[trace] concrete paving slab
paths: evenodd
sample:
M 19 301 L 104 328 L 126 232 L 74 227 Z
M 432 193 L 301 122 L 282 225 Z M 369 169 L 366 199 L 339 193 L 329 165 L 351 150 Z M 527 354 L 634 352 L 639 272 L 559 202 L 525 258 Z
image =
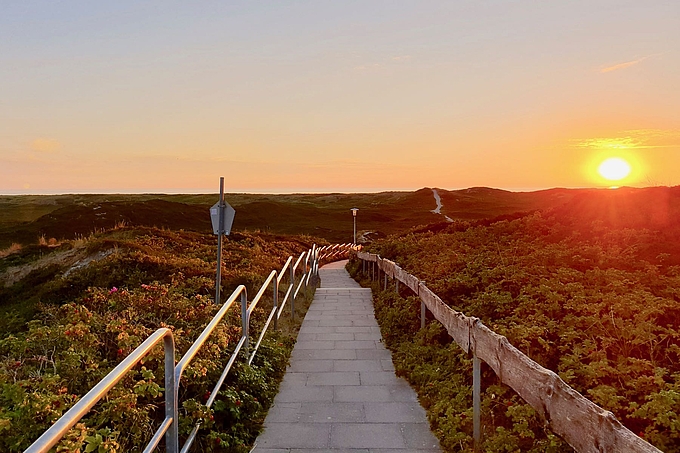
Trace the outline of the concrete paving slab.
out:
M 375 360 L 341 360 L 333 361 L 333 365 L 334 371 L 382 371 L 382 367 L 379 361 Z M 392 373 L 388 373 L 392 376 L 395 375 Z
M 354 333 L 354 340 L 364 341 L 368 340 L 373 341 L 381 341 L 382 337 L 379 333 Z
M 354 370 L 334 370 L 334 360 L 295 360 L 290 362 L 290 365 L 288 369 L 286 374 L 294 373 L 311 372 L 319 372 L 342 371 L 356 371 Z
M 292 360 L 305 359 L 310 359 L 312 360 L 317 359 L 340 360 L 352 360 L 357 358 L 357 351 L 348 349 L 344 350 L 326 350 L 296 349 L 294 348 L 291 358 Z
M 315 340 L 322 341 L 350 341 L 355 340 L 355 333 L 316 333 L 315 336 Z
M 374 447 L 393 448 L 405 448 L 406 443 L 399 425 L 387 423 L 353 424 L 336 424 L 332 425 L 330 445 L 337 448 L 370 448 Z
M 341 332 L 362 333 L 372 333 L 374 332 L 373 328 L 374 327 L 359 327 L 353 326 L 351 327 L 338 327 L 336 328 L 337 332 Z M 375 333 L 380 333 L 378 329 Z M 323 328 L 318 328 L 321 329 Z
M 392 423 L 396 422 L 415 423 L 427 423 L 425 411 L 418 405 L 411 404 L 410 402 L 376 402 L 372 403 L 364 403 L 366 421 L 370 423 Z
M 388 385 L 394 383 L 394 373 L 389 371 L 361 371 L 360 374 L 361 385 Z
M 319 448 L 330 447 L 329 443 L 330 433 L 332 425 L 316 423 L 305 424 L 301 423 L 274 423 L 267 426 L 265 430 L 257 439 L 257 446 L 261 448 Z
M 275 403 L 294 402 L 300 402 L 321 401 L 332 402 L 334 394 L 332 386 L 292 386 L 283 389 L 279 392 L 274 401 Z
M 405 450 L 401 449 L 375 449 L 371 448 L 373 449 L 369 449 L 369 453 L 405 453 Z M 409 453 L 440 453 L 441 449 L 437 448 L 431 449 L 418 449 L 410 448 L 406 451 Z
M 370 453 L 370 449 L 321 449 L 317 450 L 301 449 L 291 449 L 289 453 Z
M 336 386 L 341 385 L 356 386 L 360 386 L 360 379 L 359 372 L 355 371 L 350 372 L 324 372 L 310 373 L 307 380 L 307 385 L 311 385 L 328 386 L 326 385 Z
M 349 341 L 335 341 L 335 349 L 376 349 L 376 341 L 362 341 L 353 340 Z
M 379 402 L 402 401 L 416 401 L 416 397 L 400 390 L 391 385 L 362 385 L 358 386 L 338 386 L 334 387 L 334 394 L 333 401 L 342 402 Z
M 302 403 L 299 409 L 299 419 L 301 422 L 314 423 L 355 423 L 365 421 L 364 403 L 343 403 L 335 402 L 331 405 L 324 403 L 310 402 L 308 403 Z
M 301 340 L 296 343 L 295 348 L 300 349 L 323 350 L 329 350 L 336 349 L 334 342 L 323 341 L 313 340 Z M 349 349 L 348 347 L 344 349 Z
M 303 323 L 285 376 L 276 399 L 265 420 L 263 433 L 257 439 L 253 453 L 393 453 L 417 452 L 428 453 L 441 452 L 437 440 L 430 431 L 425 412 L 419 404 L 415 393 L 403 379 L 396 377 L 390 353 L 382 343 L 379 328 L 375 320 L 370 289 L 360 288 L 345 271 L 343 261 L 320 268 L 321 288 L 317 289 L 314 300 Z

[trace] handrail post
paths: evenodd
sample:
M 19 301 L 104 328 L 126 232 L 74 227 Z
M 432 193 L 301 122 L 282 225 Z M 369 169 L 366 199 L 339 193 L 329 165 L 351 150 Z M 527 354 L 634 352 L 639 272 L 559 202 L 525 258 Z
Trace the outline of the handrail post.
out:
M 220 177 L 220 197 L 218 207 L 218 213 L 219 217 L 218 224 L 218 240 L 217 261 L 216 284 L 216 289 L 215 302 L 218 306 L 221 302 L 221 279 L 222 247 L 222 239 L 224 228 L 224 210 L 225 206 L 224 199 L 224 177 Z
M 291 319 L 294 319 L 295 315 L 295 308 L 294 310 L 295 302 L 295 269 L 293 265 L 291 265 L 290 268 L 290 286 L 292 289 L 291 295 L 292 295 L 290 303 L 291 303 Z
M 424 300 L 421 298 L 420 321 L 420 329 L 424 329 L 426 321 L 426 306 Z M 420 282 L 421 286 L 425 284 L 425 280 L 421 280 Z
M 91 410 L 94 405 L 98 402 L 133 369 L 140 360 L 149 354 L 158 343 L 163 339 L 165 352 L 166 401 L 173 399 L 177 401 L 174 397 L 176 377 L 168 378 L 168 372 L 174 376 L 175 372 L 174 355 L 174 340 L 172 340 L 172 333 L 169 328 L 160 328 L 148 337 L 138 347 L 103 378 L 81 398 L 48 429 L 24 451 L 28 453 L 46 453 L 61 440 L 74 425 Z M 152 439 L 153 446 L 157 445 L 162 435 L 172 429 L 172 422 L 168 427 L 166 419 Z M 169 435 L 165 438 L 172 444 L 172 439 Z M 171 338 L 168 342 L 167 337 Z
M 481 447 L 481 363 L 474 350 L 473 351 L 473 428 L 474 450 L 479 451 Z
M 244 347 L 247 355 L 249 347 L 249 318 L 247 310 L 247 295 L 244 290 L 240 296 L 241 307 L 242 317 L 242 337 L 245 337 Z
M 180 449 L 179 445 L 178 426 L 179 417 L 178 404 L 178 394 L 179 384 L 175 378 L 175 351 L 174 338 L 171 335 L 164 337 L 165 361 L 165 413 L 166 419 L 171 418 L 172 422 L 166 434 L 166 451 L 169 453 L 179 453 Z
M 279 291 L 278 276 L 273 279 L 273 299 L 274 311 L 276 314 L 274 317 L 274 330 L 278 330 L 278 293 Z

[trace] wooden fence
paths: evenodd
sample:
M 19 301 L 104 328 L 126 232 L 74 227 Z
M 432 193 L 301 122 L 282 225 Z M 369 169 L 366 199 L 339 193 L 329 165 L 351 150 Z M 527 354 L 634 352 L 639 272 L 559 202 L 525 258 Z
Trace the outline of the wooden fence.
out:
M 612 452 L 623 453 L 661 452 L 621 424 L 612 413 L 598 406 L 565 383 L 557 374 L 541 366 L 510 344 L 506 337 L 497 334 L 485 326 L 479 319 L 467 316 L 450 308 L 419 279 L 400 268 L 397 264 L 374 254 L 358 251 L 352 254 L 371 267 L 372 275 L 380 279 L 380 271 L 384 276 L 386 289 L 388 277 L 407 286 L 421 299 L 421 307 L 426 307 L 445 328 L 456 343 L 465 351 L 473 354 L 475 361 L 482 360 L 490 366 L 502 382 L 517 392 L 527 403 L 533 407 L 551 429 L 579 452 L 588 453 Z M 475 406 L 479 406 L 479 369 L 475 372 L 476 384 Z M 475 440 L 479 443 L 479 427 L 475 426 Z M 421 315 L 421 326 L 424 319 L 424 309 Z

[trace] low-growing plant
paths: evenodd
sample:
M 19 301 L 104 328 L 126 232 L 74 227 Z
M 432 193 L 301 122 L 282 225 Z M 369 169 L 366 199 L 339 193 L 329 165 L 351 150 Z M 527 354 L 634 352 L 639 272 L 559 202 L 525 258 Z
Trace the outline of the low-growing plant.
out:
M 473 438 L 472 395 L 472 358 L 453 342 L 443 326 L 429 315 L 425 328 L 420 330 L 420 302 L 418 298 L 407 294 L 409 290 L 401 290 L 403 296 L 391 290 L 383 291 L 380 284 L 361 278 L 359 262 L 352 262 L 349 267 L 350 272 L 366 286 L 373 288 L 375 312 L 385 344 L 391 351 L 396 373 L 408 380 L 417 393 L 421 404 L 426 410 L 432 431 L 438 438 L 443 449 L 448 452 L 474 452 Z M 492 370 L 483 365 L 482 419 L 483 441 L 482 451 L 495 452 L 516 452 L 520 451 L 560 453 L 574 451 L 557 436 L 546 430 L 534 410 L 509 388 L 499 382 Z
M 173 331 L 179 359 L 221 307 L 211 299 L 214 292 L 214 236 L 149 229 L 120 228 L 87 241 L 92 254 L 117 247 L 118 251 L 75 271 L 62 281 L 58 275 L 41 286 L 41 299 L 34 319 L 0 339 L 0 451 L 22 451 L 156 329 L 166 327 Z M 185 372 L 180 387 L 181 414 L 180 435 L 183 441 L 197 422 L 202 423 L 197 442 L 201 451 L 246 452 L 256 438 L 283 375 L 301 315 L 311 301 L 312 292 L 309 288 L 296 302 L 297 322 L 281 321 L 282 329 L 266 336 L 251 366 L 245 364 L 245 353 L 235 364 L 211 409 L 205 404 L 241 334 L 240 310 L 235 307 L 213 333 Z M 163 351 L 160 345 L 129 372 L 56 447 L 56 451 L 141 451 L 164 416 L 164 368 Z M 223 282 L 226 295 L 241 282 L 257 289 L 271 269 L 281 267 L 289 255 L 299 255 L 309 245 L 296 239 L 238 234 L 225 244 Z M 251 335 L 258 335 L 266 319 L 265 310 L 271 309 L 271 295 L 266 296 L 251 317 Z
M 677 257 L 657 252 L 672 240 L 670 232 L 605 227 L 599 222 L 578 225 L 564 224 L 540 212 L 508 221 L 469 223 L 457 222 L 436 233 L 426 231 L 388 238 L 375 243 L 369 250 L 397 263 L 407 271 L 426 281 L 428 286 L 454 309 L 478 318 L 538 363 L 558 373 L 567 383 L 600 406 L 610 411 L 632 431 L 665 451 L 680 452 L 680 435 L 674 414 L 680 413 L 680 399 L 675 397 L 680 379 L 680 272 L 675 264 Z M 523 405 L 516 395 L 506 397 L 506 392 L 493 391 L 493 401 L 485 400 L 485 436 L 489 451 L 533 451 L 552 451 L 562 448 L 554 435 L 543 430 L 542 424 L 529 409 L 506 409 L 499 416 L 496 407 L 511 402 L 513 408 Z M 419 308 L 381 295 L 375 304 L 389 309 L 376 309 L 387 343 L 407 332 L 414 340 L 395 343 L 395 352 L 418 347 L 418 339 L 427 332 L 412 331 Z M 461 426 L 459 408 L 446 400 L 458 401 L 447 395 L 438 414 L 446 414 L 452 421 L 435 422 Z M 462 440 L 457 447 L 448 444 L 450 438 L 458 439 L 454 428 L 440 439 L 453 450 L 467 448 Z M 495 377 L 487 370 L 484 375 L 485 386 L 493 385 Z M 400 352 L 396 352 L 396 368 L 411 366 L 400 362 Z M 425 351 L 410 352 L 410 357 L 428 357 Z M 669 244 L 667 250 L 677 250 L 677 244 Z M 417 376 L 419 372 L 409 370 L 408 375 Z M 413 368 L 428 367 L 415 362 Z

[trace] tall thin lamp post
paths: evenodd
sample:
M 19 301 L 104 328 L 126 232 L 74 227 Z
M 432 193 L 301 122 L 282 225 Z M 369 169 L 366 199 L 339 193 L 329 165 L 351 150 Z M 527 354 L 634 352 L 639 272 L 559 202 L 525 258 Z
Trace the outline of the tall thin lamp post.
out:
M 353 214 L 353 218 L 354 222 L 353 221 L 354 226 L 354 230 L 353 228 L 354 233 L 353 236 L 354 240 L 353 244 L 356 245 L 357 243 L 357 239 L 356 220 L 358 208 L 351 208 L 351 210 Z

